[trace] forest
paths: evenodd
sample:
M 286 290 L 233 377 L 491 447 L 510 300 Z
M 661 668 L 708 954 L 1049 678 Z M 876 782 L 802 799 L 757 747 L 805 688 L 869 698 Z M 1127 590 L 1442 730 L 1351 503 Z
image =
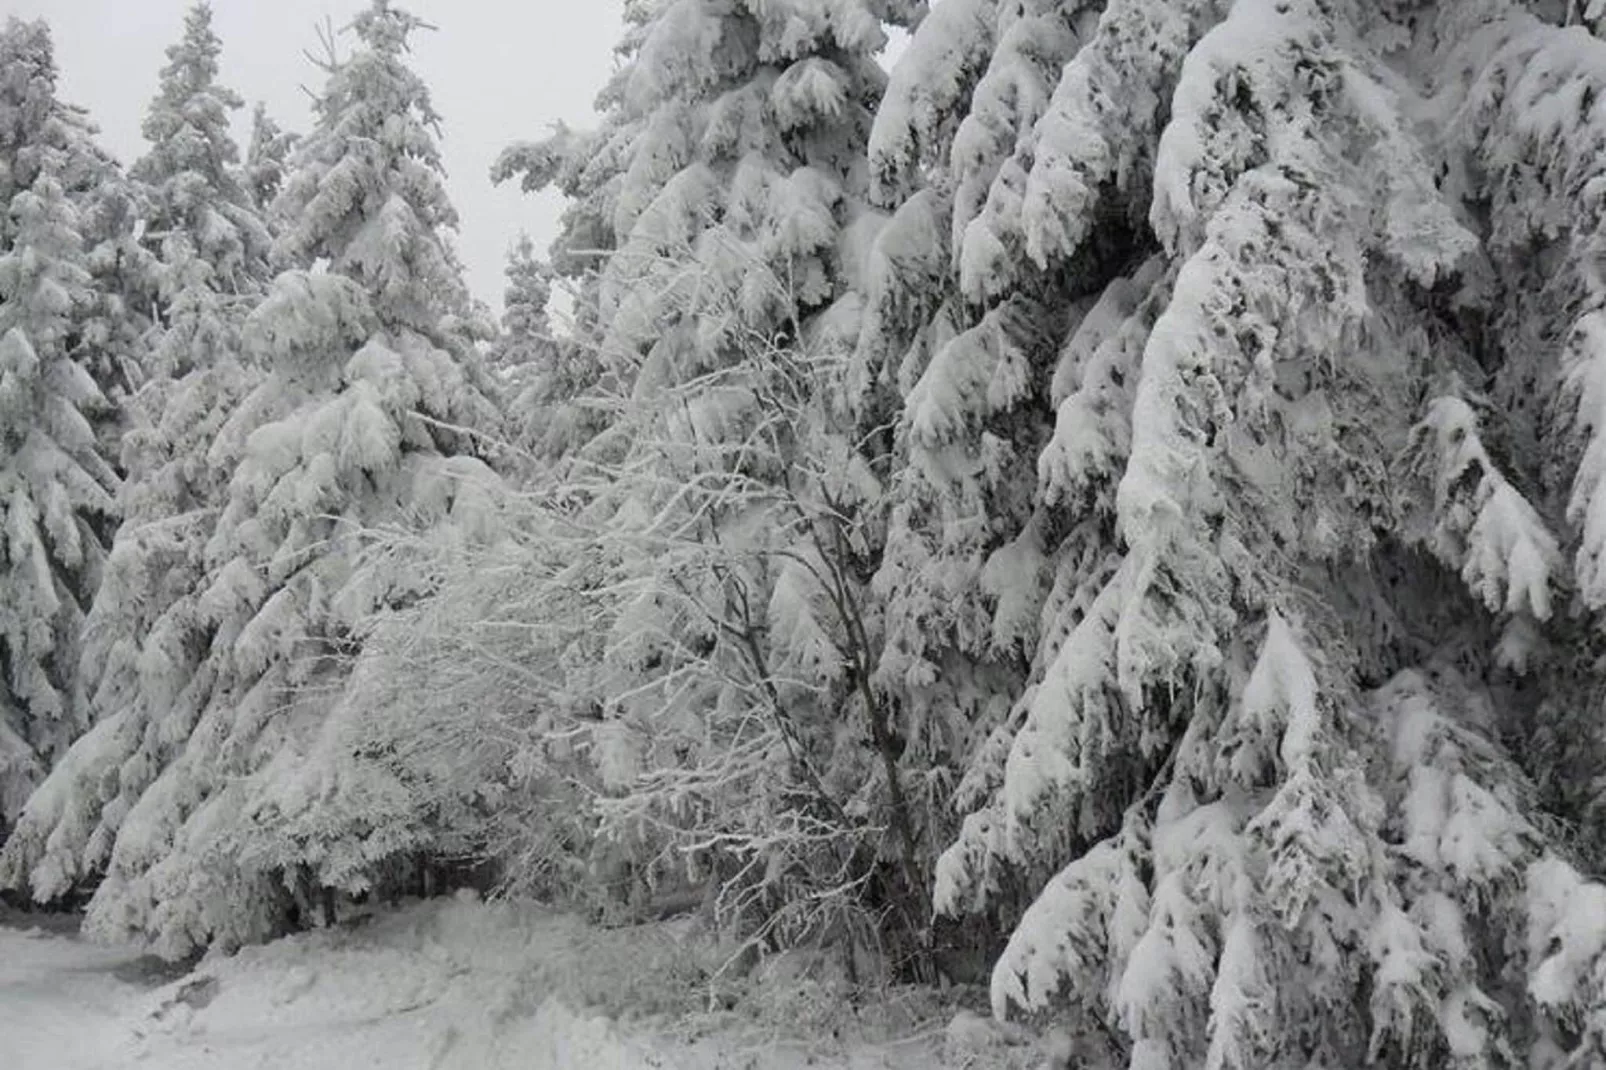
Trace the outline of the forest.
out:
M 561 905 L 606 926 L 691 911 L 759 957 L 807 946 L 839 955 L 858 982 L 985 983 L 995 1016 L 1062 1031 L 1086 1068 L 1606 1066 L 1606 9 L 1603 0 L 632 0 L 594 126 L 523 141 L 515 108 L 493 179 L 565 197 L 561 234 L 548 250 L 511 235 L 501 316 L 465 285 L 438 146 L 443 127 L 408 45 L 431 28 L 388 0 L 371 0 L 319 62 L 312 127 L 290 133 L 259 107 L 241 146 L 208 5 L 192 8 L 144 115 L 145 154 L 125 167 L 100 147 L 89 115 L 60 97 L 49 26 L 11 18 L 0 32 L 0 884 L 19 907 L 85 910 L 85 932 L 180 960 L 335 923 L 353 906 L 473 889 Z

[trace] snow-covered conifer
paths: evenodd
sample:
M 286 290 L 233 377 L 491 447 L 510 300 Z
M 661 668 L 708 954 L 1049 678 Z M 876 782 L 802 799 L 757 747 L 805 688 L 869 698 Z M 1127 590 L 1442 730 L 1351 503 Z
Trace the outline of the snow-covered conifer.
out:
M 502 329 L 488 353 L 488 363 L 501 380 L 513 428 L 519 442 L 544 464 L 565 456 L 590 439 L 598 431 L 595 413 L 585 407 L 580 397 L 596 383 L 596 363 L 588 349 L 573 338 L 555 335 L 549 314 L 552 286 L 551 266 L 537 256 L 529 235 L 522 235 L 509 252 Z
M 238 153 L 226 125 L 239 100 L 216 82 L 220 45 L 210 26 L 210 11 L 204 5 L 191 9 L 182 40 L 172 47 L 144 127 L 152 148 L 131 170 L 146 192 L 145 242 L 152 248 L 160 322 L 149 353 L 148 380 L 131 399 L 122 455 L 127 474 L 119 503 L 123 520 L 84 630 L 85 650 L 79 678 L 96 728 L 75 746 L 30 803 L 7 850 L 7 867 L 29 877 L 34 895 L 45 900 L 65 893 L 76 881 L 102 871 L 122 818 L 187 735 L 195 712 L 177 699 L 209 640 L 208 627 L 196 607 L 205 577 L 205 551 L 237 456 L 209 453 L 224 422 L 259 376 L 240 352 L 240 327 L 263 288 L 269 239 L 234 171 Z
M 75 310 L 73 343 L 76 360 L 91 374 L 109 402 L 92 417 L 103 454 L 115 459 L 123 423 L 119 404 L 143 379 L 143 362 L 149 318 L 145 300 L 150 296 L 149 264 L 136 241 L 140 210 L 140 189 L 94 141 L 95 128 L 83 110 L 56 98 L 48 28 L 43 24 L 18 21 L 8 25 L 7 102 L 1 122 L 7 173 L 0 177 L 0 199 L 5 203 L 19 191 L 31 185 L 48 158 L 56 179 L 72 206 L 92 283 L 86 300 Z
M 862 374 L 917 359 L 899 382 L 910 465 L 937 490 L 908 505 L 913 545 L 949 546 L 949 516 L 998 518 L 998 508 L 914 509 L 955 501 L 1005 446 L 1032 447 L 1036 481 L 948 614 L 983 613 L 995 643 L 1016 642 L 1030 665 L 1009 712 L 981 725 L 958 796 L 964 827 L 937 867 L 938 911 L 1020 917 L 992 977 L 995 1010 L 1051 1011 L 1079 1039 L 1088 1065 L 1213 1066 L 1586 1060 L 1598 1040 L 1576 1025 L 1599 998 L 1583 975 L 1599 949 L 1581 934 L 1599 896 L 1564 855 L 1543 746 L 1507 750 L 1536 713 L 1578 700 L 1577 669 L 1555 670 L 1584 644 L 1559 606 L 1589 586 L 1588 270 L 1553 269 L 1583 212 L 1591 141 L 1598 43 L 1497 1 L 1400 12 L 1385 4 L 1112 2 L 1042 5 L 1066 34 L 1032 33 L 1032 60 L 1057 41 L 1066 50 L 1045 67 L 1010 59 L 1008 25 L 1033 5 L 1009 5 L 991 29 L 972 16 L 966 32 L 998 43 L 963 117 L 941 117 L 905 101 L 883 116 L 876 168 L 921 246 L 888 259 L 861 354 Z M 906 61 L 969 71 L 970 45 L 917 39 Z M 991 427 L 1002 401 L 1034 394 L 1051 405 L 1048 421 Z M 948 278 L 963 303 L 918 304 L 945 236 Z M 901 71 L 893 82 L 934 100 L 946 81 Z M 945 174 L 931 142 L 953 130 Z M 1011 71 L 1008 95 L 987 91 L 996 69 Z M 935 194 L 917 187 L 918 160 L 935 176 Z M 951 196 L 947 235 L 930 221 Z
M 225 295 L 254 290 L 265 273 L 268 237 L 239 175 L 239 151 L 228 130 L 232 112 L 243 106 L 239 96 L 217 82 L 221 44 L 211 26 L 211 6 L 201 2 L 187 12 L 182 39 L 167 50 L 168 62 L 161 71 L 158 92 L 149 109 L 142 129 L 151 149 L 131 168 L 131 176 L 149 188 L 144 240 L 159 252 L 170 277 L 200 272 L 189 261 L 204 263 L 211 289 Z M 171 307 L 190 279 L 164 279 L 164 304 Z M 160 373 L 175 377 L 186 368 L 163 368 Z
M 165 953 L 259 937 L 285 921 L 300 874 L 355 892 L 402 845 L 368 820 L 363 803 L 377 773 L 342 743 L 344 731 L 330 718 L 366 631 L 388 610 L 425 594 L 432 579 L 411 562 L 369 549 L 367 535 L 377 529 L 416 527 L 447 543 L 484 538 L 494 521 L 494 474 L 473 454 L 476 431 L 494 431 L 495 412 L 479 387 L 470 333 L 473 317 L 445 231 L 456 219 L 444 191 L 428 90 L 405 63 L 406 41 L 419 21 L 380 0 L 354 20 L 357 50 L 331 67 L 313 132 L 299 143 L 279 206 L 293 226 L 281 240 L 288 262 L 324 261 L 328 270 L 290 270 L 276 278 L 243 327 L 244 350 L 265 372 L 219 429 L 209 452 L 212 463 L 238 459 L 203 554 L 204 576 L 176 624 L 194 631 L 181 644 L 190 660 L 161 675 L 175 708 L 149 727 L 161 743 L 134 756 L 134 778 L 150 786 L 120 803 L 115 838 L 93 848 L 109 862 L 91 908 L 91 924 L 102 932 L 146 935 Z
M 5 519 L 0 529 L 0 829 L 8 829 L 28 792 L 88 723 L 75 677 L 84 612 L 97 587 L 115 507 L 116 475 L 98 448 L 91 420 L 107 411 L 107 400 L 84 364 L 83 318 L 93 299 L 78 211 L 69 196 L 69 186 L 100 163 L 76 112 L 56 100 L 56 68 L 46 26 L 10 19 L 0 34 L 0 292 L 0 504 Z
M 253 107 L 251 128 L 244 163 L 243 180 L 257 210 L 265 215 L 269 212 L 282 186 L 289 157 L 297 139 L 295 134 L 284 131 L 268 112 L 264 103 L 259 102 Z
M 1048 476 L 1061 451 L 1070 447 L 1107 467 L 1116 461 L 1123 433 L 1109 410 L 1122 404 L 1133 354 L 1154 314 L 1149 295 L 1163 275 L 1119 228 L 1064 274 L 1041 277 L 1008 227 L 1017 225 L 1035 145 L 1062 81 L 1085 57 L 1100 5 L 1057 0 L 1002 4 L 973 1 L 940 6 L 921 24 L 893 72 L 868 146 L 875 194 L 893 213 L 872 247 L 864 314 L 847 391 L 867 406 L 860 418 L 867 426 L 894 425 L 897 464 L 888 481 L 886 543 L 873 586 L 886 612 L 877 683 L 929 734 L 946 736 L 955 751 L 978 745 L 1006 721 L 1010 705 L 1051 643 L 1044 605 L 1076 605 L 1082 570 L 1102 571 L 1112 542 L 1107 512 L 1077 508 L 1096 503 L 1097 480 L 1081 476 L 1069 509 L 1040 508 L 1038 467 Z M 1080 366 L 1099 352 L 1108 372 L 1089 397 L 1071 400 Z M 1061 441 L 1052 440 L 1054 407 L 1072 405 Z
M 604 835 L 643 860 L 733 866 L 728 902 L 783 930 L 811 912 L 803 889 L 871 879 L 865 898 L 893 911 L 901 941 L 922 929 L 921 823 L 910 795 L 931 750 L 870 687 L 876 617 L 866 600 L 866 563 L 876 552 L 877 463 L 866 459 L 841 396 L 840 375 L 857 330 L 867 249 L 884 220 L 870 207 L 865 155 L 873 112 L 885 80 L 873 57 L 885 40 L 883 20 L 912 15 L 903 4 L 675 3 L 633 8 L 624 50 L 631 60 L 604 93 L 601 129 L 512 149 L 497 170 L 537 186 L 553 182 L 576 198 L 553 256 L 560 274 L 595 273 L 579 290 L 575 332 L 597 366 L 590 404 L 604 406 L 608 422 L 583 449 L 564 489 L 581 503 L 569 529 L 597 531 L 593 556 L 605 663 L 584 677 L 603 719 L 593 727 Z
M 509 251 L 505 272 L 507 280 L 504 298 L 503 331 L 490 355 L 491 364 L 500 371 L 536 362 L 542 357 L 544 348 L 553 339 L 548 307 L 551 296 L 551 268 L 536 255 L 533 240 L 523 232 Z

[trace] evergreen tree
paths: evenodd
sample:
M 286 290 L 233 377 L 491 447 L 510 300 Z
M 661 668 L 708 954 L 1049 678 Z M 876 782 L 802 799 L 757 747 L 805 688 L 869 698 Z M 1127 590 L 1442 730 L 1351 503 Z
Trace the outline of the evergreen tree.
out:
M 599 430 L 595 414 L 582 403 L 581 397 L 595 386 L 597 365 L 580 341 L 555 335 L 549 316 L 552 275 L 550 266 L 537 257 L 529 235 L 523 235 L 509 252 L 502 330 L 488 354 L 488 363 L 501 380 L 518 441 L 541 464 L 551 464 L 590 440 Z
M 1425 5 L 1113 0 L 1107 3 L 943 4 L 918 31 L 878 118 L 871 168 L 896 211 L 882 237 L 855 374 L 897 392 L 907 465 L 888 560 L 907 562 L 888 587 L 889 631 L 1019 673 L 1010 709 L 982 721 L 956 799 L 964 826 L 936 868 L 939 912 L 988 914 L 1011 932 L 993 975 L 994 1010 L 1052 1013 L 1087 1065 L 1580 1065 L 1603 1051 L 1593 1026 L 1599 891 L 1569 861 L 1565 819 L 1594 819 L 1559 770 L 1596 746 L 1576 721 L 1596 693 L 1588 669 L 1592 399 L 1588 351 L 1593 218 L 1576 198 L 1591 175 L 1601 43 L 1502 2 Z M 949 664 L 922 652 L 929 682 Z
M 925 14 L 894 0 L 668 0 L 634 3 L 598 130 L 511 148 L 493 171 L 571 198 L 549 270 L 525 238 L 511 251 L 505 325 L 490 353 L 535 458 L 528 495 L 505 496 L 476 444 L 498 428 L 474 346 L 485 338 L 453 253 L 431 102 L 404 55 L 418 20 L 374 0 L 295 152 L 260 111 L 244 178 L 237 174 L 205 8 L 192 13 L 151 112 L 152 153 L 124 184 L 54 96 L 43 30 L 13 22 L 0 45 L 0 500 L 8 511 L 0 548 L 0 804 L 10 811 L 92 712 L 98 722 L 34 794 L 0 859 L 0 881 L 49 900 L 104 869 L 90 921 L 101 934 L 145 934 L 170 955 L 274 932 L 323 888 L 368 892 L 422 863 L 494 846 L 519 884 L 548 891 L 708 880 L 721 909 L 773 943 L 842 937 L 907 953 L 935 914 L 999 937 L 992 1005 L 1062 1030 L 1085 1066 L 1585 1066 L 1606 1060 L 1606 798 L 1601 789 L 1605 284 L 1601 267 L 1606 5 L 1504 0 L 945 0 Z M 106 354 L 138 352 L 144 299 L 159 312 L 121 506 L 128 517 L 87 617 L 113 485 L 86 418 L 105 406 Z M 275 188 L 282 274 L 267 287 L 259 204 Z M 553 274 L 572 285 L 573 336 L 555 338 L 545 315 Z M 874 62 L 889 20 L 919 26 L 890 78 Z M 70 674 L 82 636 L 87 705 Z
M 144 127 L 152 148 L 131 170 L 146 191 L 145 243 L 153 247 L 162 327 L 151 349 L 150 379 L 130 401 L 130 428 L 123 438 L 125 480 L 119 505 L 123 520 L 84 630 L 85 650 L 79 677 L 95 725 L 33 796 L 2 858 L 7 883 L 30 884 L 36 899 L 51 900 L 103 868 L 122 819 L 187 736 L 197 711 L 181 697 L 211 636 L 198 604 L 205 576 L 205 547 L 218 515 L 237 454 L 211 448 L 226 419 L 260 376 L 240 354 L 240 328 L 265 284 L 268 237 L 235 173 L 238 151 L 227 132 L 229 113 L 240 101 L 216 82 L 220 44 L 210 28 L 210 10 L 202 4 L 189 12 L 182 41 L 172 46 Z
M 540 363 L 553 337 L 548 311 L 551 294 L 551 270 L 536 254 L 533 241 L 527 233 L 522 233 L 509 252 L 505 271 L 507 282 L 504 299 L 503 329 L 490 355 L 490 365 L 504 374 L 515 368 Z
M 265 104 L 259 101 L 253 108 L 251 130 L 244 165 L 244 182 L 259 213 L 267 215 L 282 186 L 288 159 L 297 139 L 296 135 L 284 131 L 267 112 Z
M 164 323 L 196 314 L 186 306 L 198 300 L 201 291 L 227 296 L 257 290 L 265 274 L 269 238 L 239 175 L 239 151 L 229 132 L 230 114 L 242 106 L 240 97 L 217 82 L 221 44 L 211 26 L 211 6 L 200 2 L 187 13 L 182 39 L 167 50 L 168 62 L 161 71 L 158 92 L 150 106 L 142 129 L 151 149 L 131 170 L 131 176 L 149 189 L 144 239 L 157 252 L 163 265 Z M 159 355 L 157 374 L 177 379 L 191 366 L 182 353 Z M 187 290 L 198 291 L 187 302 L 183 296 Z M 163 340 L 169 347 L 180 343 L 170 337 Z
M 555 493 L 580 511 L 557 525 L 584 559 L 562 582 L 594 586 L 601 665 L 573 654 L 576 717 L 590 705 L 602 827 L 601 858 L 616 852 L 650 871 L 714 865 L 742 875 L 723 887 L 730 913 L 791 940 L 826 923 L 814 903 L 841 904 L 828 924 L 867 939 L 869 910 L 890 911 L 898 952 L 908 951 L 923 926 L 920 826 L 909 786 L 939 742 L 910 731 L 871 688 L 873 615 L 862 576 L 876 552 L 874 463 L 862 457 L 836 381 L 857 322 L 865 250 L 881 221 L 869 207 L 865 147 L 884 78 L 873 57 L 885 41 L 883 18 L 910 15 L 900 4 L 680 3 L 635 7 L 624 46 L 632 60 L 605 92 L 602 129 L 511 150 L 497 173 L 524 173 L 527 186 L 555 182 L 576 197 L 553 255 L 560 273 L 597 272 L 578 288 L 577 329 L 600 367 L 588 398 L 607 418 Z
M 414 814 L 374 814 L 373 785 L 384 781 L 382 763 L 357 764 L 338 717 L 331 717 L 365 632 L 388 609 L 421 596 L 431 581 L 407 562 L 367 551 L 366 531 L 414 524 L 445 539 L 473 539 L 489 525 L 495 477 L 473 454 L 470 428 L 494 430 L 495 416 L 476 379 L 466 295 L 444 231 L 456 222 L 444 190 L 428 89 L 405 64 L 406 39 L 419 22 L 380 0 L 353 22 L 360 48 L 330 68 L 314 131 L 298 145 L 279 206 L 293 226 L 280 241 L 284 260 L 328 268 L 281 273 L 243 326 L 244 347 L 266 374 L 232 411 L 211 446 L 211 458 L 239 457 L 203 556 L 205 576 L 182 621 L 196 628 L 192 668 L 162 674 L 176 708 L 149 731 L 168 736 L 140 761 L 162 754 L 164 767 L 139 773 L 150 785 L 127 806 L 109 848 L 107 874 L 91 904 L 90 925 L 101 933 L 147 936 L 166 955 L 259 937 L 285 924 L 307 879 L 353 891 L 364 886 L 381 864 L 417 843 L 390 835 Z
M 86 725 L 86 711 L 74 683 L 82 621 L 100 575 L 118 480 L 96 444 L 91 420 L 107 408 L 107 400 L 84 365 L 83 316 L 93 300 L 78 213 L 68 194 L 71 185 L 102 162 L 78 113 L 55 99 L 56 72 L 48 29 L 42 24 L 10 19 L 0 35 L 0 241 L 0 497 L 5 517 L 0 532 L 0 831 L 7 831 L 28 791 Z
M 143 239 L 148 207 L 146 185 L 126 173 L 116 161 L 101 153 L 96 175 L 69 195 L 79 209 L 92 283 L 93 300 L 83 316 L 82 343 L 85 363 L 113 405 L 96 427 L 103 451 L 114 458 L 119 455 L 121 439 L 131 422 L 131 400 L 148 378 L 152 344 L 160 334 L 161 272 L 153 251 Z
M 57 179 L 74 210 L 91 283 L 87 300 L 74 312 L 74 357 L 94 378 L 108 402 L 91 413 L 102 453 L 115 460 L 124 420 L 121 403 L 142 381 L 151 286 L 149 258 L 136 242 L 142 208 L 141 190 L 94 141 L 95 129 L 83 110 L 54 98 L 54 76 L 40 77 L 36 54 L 49 51 L 48 31 L 43 23 L 17 23 L 18 60 L 8 69 L 9 93 L 13 100 L 4 122 L 14 170 L 0 181 L 0 195 L 8 199 L 34 180 L 46 150 L 57 153 Z

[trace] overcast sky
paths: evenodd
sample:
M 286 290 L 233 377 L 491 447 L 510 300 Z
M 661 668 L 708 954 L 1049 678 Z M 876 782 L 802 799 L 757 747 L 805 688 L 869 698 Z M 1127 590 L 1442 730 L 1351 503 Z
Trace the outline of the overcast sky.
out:
M 499 150 L 510 141 L 543 136 L 555 120 L 590 126 L 593 100 L 614 66 L 613 49 L 620 35 L 622 0 L 400 0 L 399 5 L 439 27 L 414 38 L 414 62 L 429 84 L 443 121 L 443 149 L 451 190 L 463 222 L 458 242 L 475 294 L 500 309 L 504 256 L 520 228 L 528 230 L 542 249 L 553 237 L 561 204 L 551 193 L 537 197 L 491 185 L 486 173 Z M 0 0 L 0 14 L 47 18 L 54 32 L 63 97 L 88 108 L 102 131 L 102 143 L 127 163 L 144 151 L 140 125 L 168 45 L 178 39 L 190 0 Z M 222 79 L 249 102 L 263 100 L 282 126 L 303 131 L 311 122 L 304 87 L 318 87 L 321 77 L 302 54 L 317 47 L 317 27 L 327 16 L 342 27 L 365 0 L 213 0 L 214 26 L 224 44 Z

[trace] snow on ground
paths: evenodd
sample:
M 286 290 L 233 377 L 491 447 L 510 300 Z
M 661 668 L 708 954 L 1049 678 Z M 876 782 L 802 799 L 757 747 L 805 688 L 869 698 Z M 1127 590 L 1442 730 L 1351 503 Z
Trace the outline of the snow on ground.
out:
M 726 985 L 716 1000 L 709 979 L 723 957 L 695 938 L 686 922 L 608 931 L 532 907 L 437 901 L 377 917 L 355 927 L 303 934 L 228 956 L 214 955 L 177 980 L 136 951 L 97 947 L 68 932 L 0 926 L 0 1061 L 7 1070 L 313 1070 L 382 1067 L 392 1070 L 831 1070 L 926 1070 L 948 1067 L 1021 1069 L 1039 1064 L 1026 1039 L 919 990 L 885 990 L 857 1000 L 804 967 Z
M 0 914 L 0 1064 L 8 1070 L 89 1070 L 122 1065 L 132 1050 L 123 1020 L 133 1000 L 172 975 L 173 969 L 135 951 L 100 947 L 78 939 L 74 919 L 58 916 L 20 919 Z

